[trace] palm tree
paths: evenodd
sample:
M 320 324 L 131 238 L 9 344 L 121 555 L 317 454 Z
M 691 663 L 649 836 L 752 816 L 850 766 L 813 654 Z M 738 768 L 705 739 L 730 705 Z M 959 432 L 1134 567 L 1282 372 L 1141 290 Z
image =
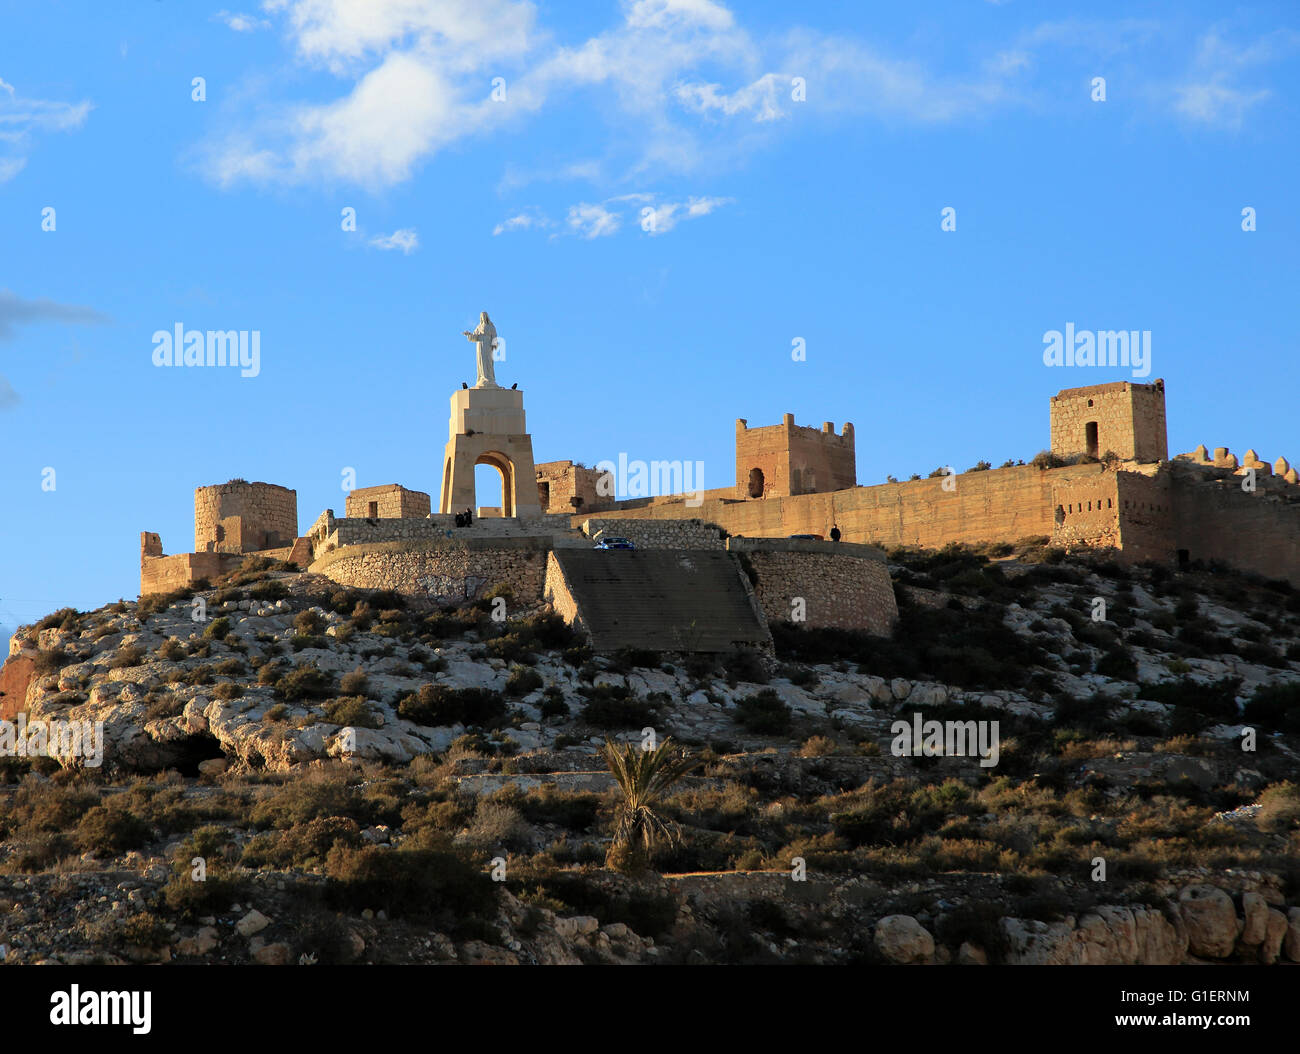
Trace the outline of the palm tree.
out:
M 667 738 L 653 750 L 644 750 L 633 744 L 617 744 L 607 738 L 600 751 L 623 796 L 617 811 L 613 840 L 606 857 L 606 866 L 629 874 L 647 870 L 651 852 L 661 841 L 674 845 L 679 836 L 678 828 L 657 811 L 676 783 L 700 765 L 700 761 L 680 753 Z

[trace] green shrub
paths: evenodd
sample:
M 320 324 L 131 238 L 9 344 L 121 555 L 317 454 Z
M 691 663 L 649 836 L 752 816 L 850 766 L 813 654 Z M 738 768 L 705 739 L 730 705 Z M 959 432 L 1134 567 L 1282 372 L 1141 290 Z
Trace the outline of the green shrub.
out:
M 1106 652 L 1096 662 L 1095 673 L 1114 679 L 1136 681 L 1138 670 L 1136 662 L 1129 653 L 1121 648 L 1117 648 Z
M 451 851 L 394 849 L 375 847 L 351 848 L 336 844 L 328 853 L 326 864 L 327 883 L 325 890 L 327 902 L 337 909 L 357 911 L 367 908 L 386 909 L 390 915 L 445 917 L 453 927 L 462 919 L 492 917 L 497 897 L 496 886 L 486 874 L 472 863 Z
M 136 614 L 139 619 L 144 620 L 150 616 L 166 610 L 180 601 L 190 599 L 193 595 L 193 590 L 186 588 L 182 588 L 177 590 L 165 593 L 153 593 L 141 597 L 136 607 Z
M 369 679 L 363 668 L 359 666 L 343 676 L 340 681 L 340 690 L 347 695 L 358 695 L 363 696 L 367 695 L 369 687 Z
M 1183 677 L 1176 681 L 1142 685 L 1138 697 L 1186 709 L 1205 719 L 1221 722 L 1237 721 L 1238 713 L 1235 698 L 1242 682 L 1241 677 L 1228 677 L 1209 683 L 1201 683 L 1190 677 Z
M 627 686 L 603 685 L 584 687 L 580 690 L 585 700 L 580 716 L 585 723 L 602 730 L 637 729 L 654 724 L 659 718 L 659 708 L 653 703 L 636 695 Z
M 231 620 L 227 617 L 223 616 L 212 620 L 204 630 L 203 637 L 210 640 L 224 641 L 231 631 Z
M 75 831 L 75 841 L 80 851 L 103 855 L 108 855 L 142 847 L 148 840 L 150 833 L 148 825 L 130 812 L 121 808 L 96 805 L 83 815 Z
M 216 699 L 226 701 L 236 699 L 242 697 L 244 693 L 243 689 L 239 684 L 232 682 L 222 682 L 214 687 L 212 694 Z
M 325 627 L 325 620 L 317 609 L 311 608 L 299 612 L 294 619 L 294 626 L 300 635 L 313 636 L 321 634 Z
M 1259 726 L 1267 730 L 1294 734 L 1300 732 L 1300 684 L 1283 682 L 1258 686 L 1243 709 L 1243 719 L 1246 723 Z
M 321 864 L 335 844 L 354 849 L 361 844 L 360 828 L 356 821 L 344 816 L 315 817 L 305 823 L 285 830 L 260 834 L 254 837 L 245 848 L 240 861 L 242 866 L 252 869 L 271 868 L 306 867 Z
M 737 701 L 732 717 L 735 722 L 754 734 L 767 735 L 782 735 L 788 733 L 792 726 L 792 715 L 789 707 L 773 689 L 765 689 L 756 694 Z
M 547 689 L 542 700 L 538 704 L 540 715 L 544 719 L 569 716 L 570 710 L 560 689 L 553 687 Z
M 185 701 L 171 692 L 152 688 L 145 698 L 146 708 L 145 717 L 146 721 L 150 721 L 177 716 L 184 711 Z
M 327 697 L 333 690 L 333 677 L 312 664 L 308 664 L 295 668 L 278 678 L 275 683 L 275 693 L 277 697 L 286 701 Z
M 514 665 L 511 670 L 505 689 L 506 694 L 515 697 L 521 697 L 541 688 L 543 684 L 542 676 L 534 670 L 522 665 Z
M 160 658 L 167 661 L 176 662 L 185 658 L 187 651 L 184 644 L 177 638 L 170 637 L 159 647 L 158 654 Z
M 38 631 L 56 628 L 70 632 L 78 630 L 83 615 L 74 608 L 66 607 L 57 610 L 41 619 L 35 626 Z
M 33 664 L 35 675 L 43 676 L 59 672 L 63 666 L 71 664 L 75 661 L 66 651 L 60 648 L 38 650 Z
M 134 645 L 124 645 L 116 651 L 113 658 L 107 665 L 111 669 L 129 668 L 139 666 L 145 657 L 144 649 Z
M 325 720 L 332 724 L 372 729 L 381 727 L 382 722 L 369 703 L 363 696 L 340 697 L 324 705 Z
M 748 648 L 740 648 L 723 657 L 723 664 L 728 683 L 733 686 L 742 681 L 746 682 L 764 684 L 768 682 L 767 671 L 758 652 Z
M 463 724 L 469 726 L 491 727 L 500 721 L 506 714 L 506 703 L 499 694 L 480 688 L 455 689 L 444 685 L 424 684 L 418 691 L 403 698 L 398 705 L 398 715 L 419 725 L 435 727 Z

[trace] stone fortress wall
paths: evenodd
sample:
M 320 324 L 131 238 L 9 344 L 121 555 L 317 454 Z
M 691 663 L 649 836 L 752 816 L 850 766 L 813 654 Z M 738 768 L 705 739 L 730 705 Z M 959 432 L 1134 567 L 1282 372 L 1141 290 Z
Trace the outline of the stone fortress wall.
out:
M 644 551 L 727 551 L 750 578 L 754 595 L 768 620 L 787 619 L 800 606 L 809 625 L 888 631 L 898 614 L 879 546 L 941 547 L 950 543 L 1005 542 L 1040 536 L 1063 548 L 1111 549 L 1123 559 L 1164 561 L 1218 560 L 1243 570 L 1300 583 L 1300 476 L 1283 458 L 1270 465 L 1250 451 L 1240 461 L 1224 447 L 1167 458 L 1163 380 L 1148 385 L 1120 382 L 1061 391 L 1050 401 L 1051 456 L 1030 464 L 870 487 L 855 485 L 854 426 L 803 428 L 788 413 L 779 425 L 753 428 L 737 420 L 736 484 L 702 493 L 610 502 L 597 492 L 600 473 L 571 462 L 548 462 L 534 468 L 541 514 L 485 519 L 457 528 L 452 514 L 431 514 L 428 495 L 393 484 L 352 491 L 342 519 L 327 509 L 295 543 L 295 495 L 283 488 L 237 481 L 196 491 L 196 553 L 164 557 L 157 534 L 142 534 L 142 592 L 175 588 L 229 569 L 247 552 L 279 555 L 348 585 L 387 588 L 442 603 L 471 599 L 504 584 L 524 603 L 563 598 L 549 553 L 558 548 L 587 548 L 602 534 L 624 536 Z M 832 524 L 841 528 L 841 543 L 802 541 L 790 535 L 829 535 Z
M 939 478 L 803 493 L 779 486 L 764 468 L 762 497 L 747 497 L 752 469 L 738 455 L 736 487 L 704 492 L 702 504 L 688 506 L 682 494 L 623 501 L 601 511 L 602 520 L 698 518 L 718 525 L 733 536 L 777 537 L 801 534 L 828 535 L 832 525 L 839 526 L 844 540 L 875 545 L 938 548 L 951 543 L 996 543 L 1044 536 L 1060 548 L 1112 548 L 1122 560 L 1176 562 L 1216 560 L 1241 570 L 1300 583 L 1300 474 L 1282 457 L 1270 465 L 1250 450 L 1241 461 L 1221 446 L 1211 458 L 1206 448 L 1168 460 L 1164 381 L 1147 384 L 1121 382 L 1060 391 L 1050 402 L 1050 431 L 1055 462 L 970 472 Z M 772 430 L 741 428 L 737 433 L 765 432 L 756 448 L 770 466 L 781 462 L 764 447 L 771 442 Z M 1252 468 L 1253 491 L 1241 485 Z

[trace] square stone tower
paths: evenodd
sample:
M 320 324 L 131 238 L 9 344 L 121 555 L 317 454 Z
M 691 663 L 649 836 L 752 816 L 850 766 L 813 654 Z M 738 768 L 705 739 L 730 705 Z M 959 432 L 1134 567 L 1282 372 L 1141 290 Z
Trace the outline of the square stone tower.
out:
M 1151 384 L 1119 382 L 1063 390 L 1050 400 L 1050 450 L 1061 457 L 1084 454 L 1099 458 L 1109 451 L 1123 459 L 1149 463 L 1168 460 L 1164 381 L 1159 378 Z
M 448 442 L 446 446 L 439 512 L 448 514 L 476 508 L 474 469 L 477 464 L 488 464 L 497 469 L 502 475 L 503 517 L 541 516 L 541 511 L 531 440 L 526 427 L 522 391 L 491 386 L 458 390 L 452 395 Z
M 825 422 L 820 429 L 795 424 L 793 414 L 786 413 L 780 425 L 749 428 L 744 418 L 736 421 L 736 495 L 740 498 L 774 497 L 826 492 L 856 487 L 855 441 L 853 425 L 847 422 L 838 436 L 832 422 Z

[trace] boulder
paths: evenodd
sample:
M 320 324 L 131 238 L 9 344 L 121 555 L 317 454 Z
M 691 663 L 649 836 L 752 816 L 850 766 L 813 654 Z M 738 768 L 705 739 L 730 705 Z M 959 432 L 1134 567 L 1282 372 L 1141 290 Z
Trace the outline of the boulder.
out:
M 1242 898 L 1244 924 L 1239 938 L 1241 945 L 1253 947 L 1262 944 L 1266 935 L 1269 908 L 1263 897 L 1258 892 L 1245 892 Z
M 1178 900 L 1179 910 L 1188 934 L 1189 948 L 1194 955 L 1212 958 L 1226 958 L 1231 955 L 1238 937 L 1239 924 L 1231 898 L 1223 890 L 1207 885 L 1193 885 L 1182 890 Z
M 1289 920 L 1282 912 L 1275 908 L 1268 908 L 1265 937 L 1261 943 L 1259 951 L 1259 961 L 1266 965 L 1274 964 L 1280 956 L 1281 950 L 1289 928 Z
M 237 922 L 235 928 L 239 935 L 247 939 L 258 933 L 270 925 L 271 920 L 255 909 L 251 910 Z
M 1291 907 L 1287 913 L 1288 921 L 1288 929 L 1284 938 L 1283 951 L 1287 958 L 1293 962 L 1300 962 L 1300 907 Z
M 596 918 L 588 916 L 574 916 L 570 917 L 558 917 L 555 921 L 555 933 L 563 939 L 572 940 L 581 937 L 589 936 L 600 930 L 600 924 Z
M 894 963 L 905 964 L 928 963 L 933 959 L 935 947 L 933 937 L 916 919 L 907 915 L 891 915 L 881 918 L 876 925 L 874 935 L 875 946 L 885 958 Z

